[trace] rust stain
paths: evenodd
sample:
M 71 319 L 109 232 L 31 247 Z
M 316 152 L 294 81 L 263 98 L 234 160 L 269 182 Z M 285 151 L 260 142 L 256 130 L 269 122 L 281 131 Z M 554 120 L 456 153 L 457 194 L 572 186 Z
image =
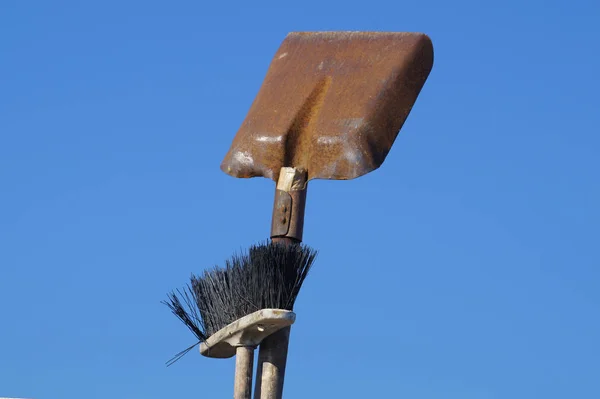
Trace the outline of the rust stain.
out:
M 427 35 L 417 33 L 353 32 L 295 32 L 288 35 L 275 55 L 264 81 L 221 166 L 222 170 L 235 177 L 245 178 L 263 176 L 277 181 L 282 166 L 306 169 L 309 179 L 353 179 L 376 169 L 382 164 L 412 108 L 430 72 L 433 62 L 433 47 Z

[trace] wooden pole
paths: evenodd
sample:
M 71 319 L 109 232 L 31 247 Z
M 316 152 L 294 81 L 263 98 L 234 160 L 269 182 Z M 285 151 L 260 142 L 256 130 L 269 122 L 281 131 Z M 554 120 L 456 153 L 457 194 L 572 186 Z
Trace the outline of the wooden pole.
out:
M 268 337 L 261 343 L 260 348 L 257 369 L 257 376 L 254 397 L 256 399 L 282 399 L 284 381 L 289 341 L 290 327 L 286 327 L 276 332 Z
M 302 241 L 307 184 L 307 171 L 295 168 L 285 167 L 281 169 L 277 185 L 273 213 L 271 232 L 272 241 L 290 245 Z M 259 352 L 254 399 L 282 399 L 283 389 L 291 327 L 286 327 L 270 335 L 261 343 Z
M 254 347 L 240 346 L 236 348 L 236 359 L 234 387 L 234 399 L 251 399 L 253 370 L 254 354 Z

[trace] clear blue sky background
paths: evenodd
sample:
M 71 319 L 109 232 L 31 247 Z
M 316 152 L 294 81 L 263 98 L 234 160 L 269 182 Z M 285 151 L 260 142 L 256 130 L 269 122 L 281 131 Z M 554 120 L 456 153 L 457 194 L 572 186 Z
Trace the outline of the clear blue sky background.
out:
M 296 30 L 355 30 L 420 31 L 431 35 L 436 53 L 433 71 L 382 169 L 353 181 L 315 181 L 309 189 L 304 241 L 320 250 L 320 257 L 298 300 L 286 379 L 285 398 L 410 398 L 415 399 L 600 398 L 599 181 L 600 2 L 594 1 L 303 1 L 299 2 L 33 1 L 0 1 L 0 395 L 41 399 L 118 398 L 230 398 L 234 361 L 205 359 L 195 351 L 167 369 L 164 362 L 194 339 L 160 302 L 169 290 L 183 285 L 191 272 L 197 272 L 268 236 L 274 183 L 266 179 L 232 179 L 218 168 L 260 85 L 272 56 L 287 33 Z

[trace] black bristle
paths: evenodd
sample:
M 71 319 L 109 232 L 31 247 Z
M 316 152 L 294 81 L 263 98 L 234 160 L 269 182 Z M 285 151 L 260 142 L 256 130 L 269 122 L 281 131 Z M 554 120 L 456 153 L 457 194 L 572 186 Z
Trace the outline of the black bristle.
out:
M 201 277 L 192 275 L 190 284 L 184 290 L 170 293 L 167 301 L 163 301 L 171 310 L 196 336 L 198 342 L 175 356 L 166 364 L 171 365 L 197 345 L 222 328 L 238 319 L 256 311 L 269 308 L 292 310 L 302 285 L 318 253 L 304 244 L 289 245 L 268 242 L 252 246 L 247 253 L 232 256 L 225 264 L 224 268 L 216 267 L 203 273 Z

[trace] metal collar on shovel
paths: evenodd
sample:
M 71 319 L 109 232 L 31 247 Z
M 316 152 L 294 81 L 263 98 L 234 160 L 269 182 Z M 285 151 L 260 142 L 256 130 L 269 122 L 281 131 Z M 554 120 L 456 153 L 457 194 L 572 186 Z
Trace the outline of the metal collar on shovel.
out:
M 348 180 L 358 177 L 377 169 L 384 161 L 394 142 L 429 74 L 433 63 L 433 46 L 427 35 L 416 33 L 328 32 L 295 32 L 288 35 L 275 55 L 259 92 L 221 165 L 222 170 L 233 177 L 244 178 L 264 176 L 277 182 L 271 232 L 271 239 L 286 242 L 300 242 L 302 237 L 307 182 L 312 179 Z M 281 398 L 282 394 L 290 328 L 286 327 L 266 338 L 260 346 L 255 398 Z

